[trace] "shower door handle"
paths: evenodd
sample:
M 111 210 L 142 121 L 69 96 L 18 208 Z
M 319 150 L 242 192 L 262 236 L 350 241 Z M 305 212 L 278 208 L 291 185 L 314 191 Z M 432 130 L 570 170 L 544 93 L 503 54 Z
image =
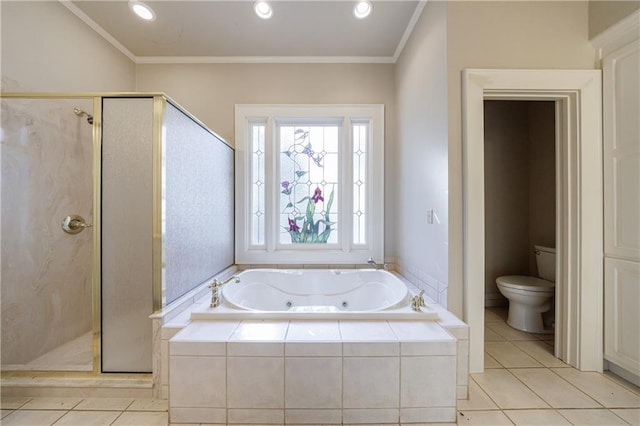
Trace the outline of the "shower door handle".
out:
M 62 229 L 67 233 L 71 234 L 75 234 L 79 233 L 85 229 L 94 226 L 91 224 L 87 224 L 82 216 L 73 214 L 66 216 L 62 223 Z

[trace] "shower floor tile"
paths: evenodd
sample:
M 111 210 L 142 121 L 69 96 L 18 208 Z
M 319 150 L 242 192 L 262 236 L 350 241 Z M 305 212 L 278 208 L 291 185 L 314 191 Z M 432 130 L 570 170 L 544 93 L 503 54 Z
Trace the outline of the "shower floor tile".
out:
M 93 332 L 89 332 L 54 349 L 22 366 L 24 370 L 64 371 L 93 371 Z

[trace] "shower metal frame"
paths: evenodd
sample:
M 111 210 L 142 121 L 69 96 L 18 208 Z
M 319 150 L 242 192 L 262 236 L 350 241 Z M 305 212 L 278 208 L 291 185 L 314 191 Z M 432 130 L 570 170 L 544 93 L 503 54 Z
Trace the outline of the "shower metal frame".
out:
M 164 269 L 165 251 L 162 243 L 164 231 L 162 227 L 162 177 L 164 173 L 162 162 L 165 142 L 163 138 L 164 117 L 167 101 L 207 131 L 233 149 L 226 141 L 180 105 L 162 92 L 57 92 L 53 93 L 35 92 L 0 92 L 0 99 L 89 99 L 93 100 L 93 156 L 92 160 L 93 190 L 93 204 L 92 284 L 92 338 L 93 366 L 92 371 L 48 370 L 22 370 L 0 371 L 0 377 L 84 377 L 88 376 L 131 377 L 151 377 L 149 373 L 102 373 L 101 356 L 101 254 L 102 242 L 101 238 L 102 136 L 102 100 L 109 97 L 130 98 L 148 97 L 153 99 L 152 172 L 153 185 L 152 190 L 152 299 L 154 312 L 164 308 L 166 302 L 164 293 L 165 285 L 165 273 Z

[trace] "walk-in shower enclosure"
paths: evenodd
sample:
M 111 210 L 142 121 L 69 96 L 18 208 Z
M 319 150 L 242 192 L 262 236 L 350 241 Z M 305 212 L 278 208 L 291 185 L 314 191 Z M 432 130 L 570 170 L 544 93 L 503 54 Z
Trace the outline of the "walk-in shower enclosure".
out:
M 152 326 L 148 315 L 179 298 L 233 263 L 233 177 L 234 151 L 223 140 L 163 94 L 1 94 L 2 111 L 0 156 L 2 169 L 0 201 L 1 219 L 2 371 L 26 371 L 150 372 L 152 368 Z

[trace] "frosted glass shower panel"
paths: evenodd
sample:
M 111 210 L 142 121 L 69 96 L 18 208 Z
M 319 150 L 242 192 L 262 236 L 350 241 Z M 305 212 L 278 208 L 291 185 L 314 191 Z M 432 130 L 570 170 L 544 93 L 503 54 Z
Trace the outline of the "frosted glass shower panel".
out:
M 103 98 L 102 149 L 102 345 L 102 372 L 152 372 L 152 326 L 148 317 L 153 311 L 152 285 L 153 277 L 152 261 L 153 181 L 153 145 L 152 141 L 154 121 L 153 109 L 154 101 L 153 97 L 137 98 Z
M 167 102 L 165 117 L 165 145 L 163 159 L 165 165 L 163 210 L 165 257 L 165 304 L 170 303 L 193 288 L 230 266 L 234 263 L 234 152 L 228 145 L 177 108 Z

